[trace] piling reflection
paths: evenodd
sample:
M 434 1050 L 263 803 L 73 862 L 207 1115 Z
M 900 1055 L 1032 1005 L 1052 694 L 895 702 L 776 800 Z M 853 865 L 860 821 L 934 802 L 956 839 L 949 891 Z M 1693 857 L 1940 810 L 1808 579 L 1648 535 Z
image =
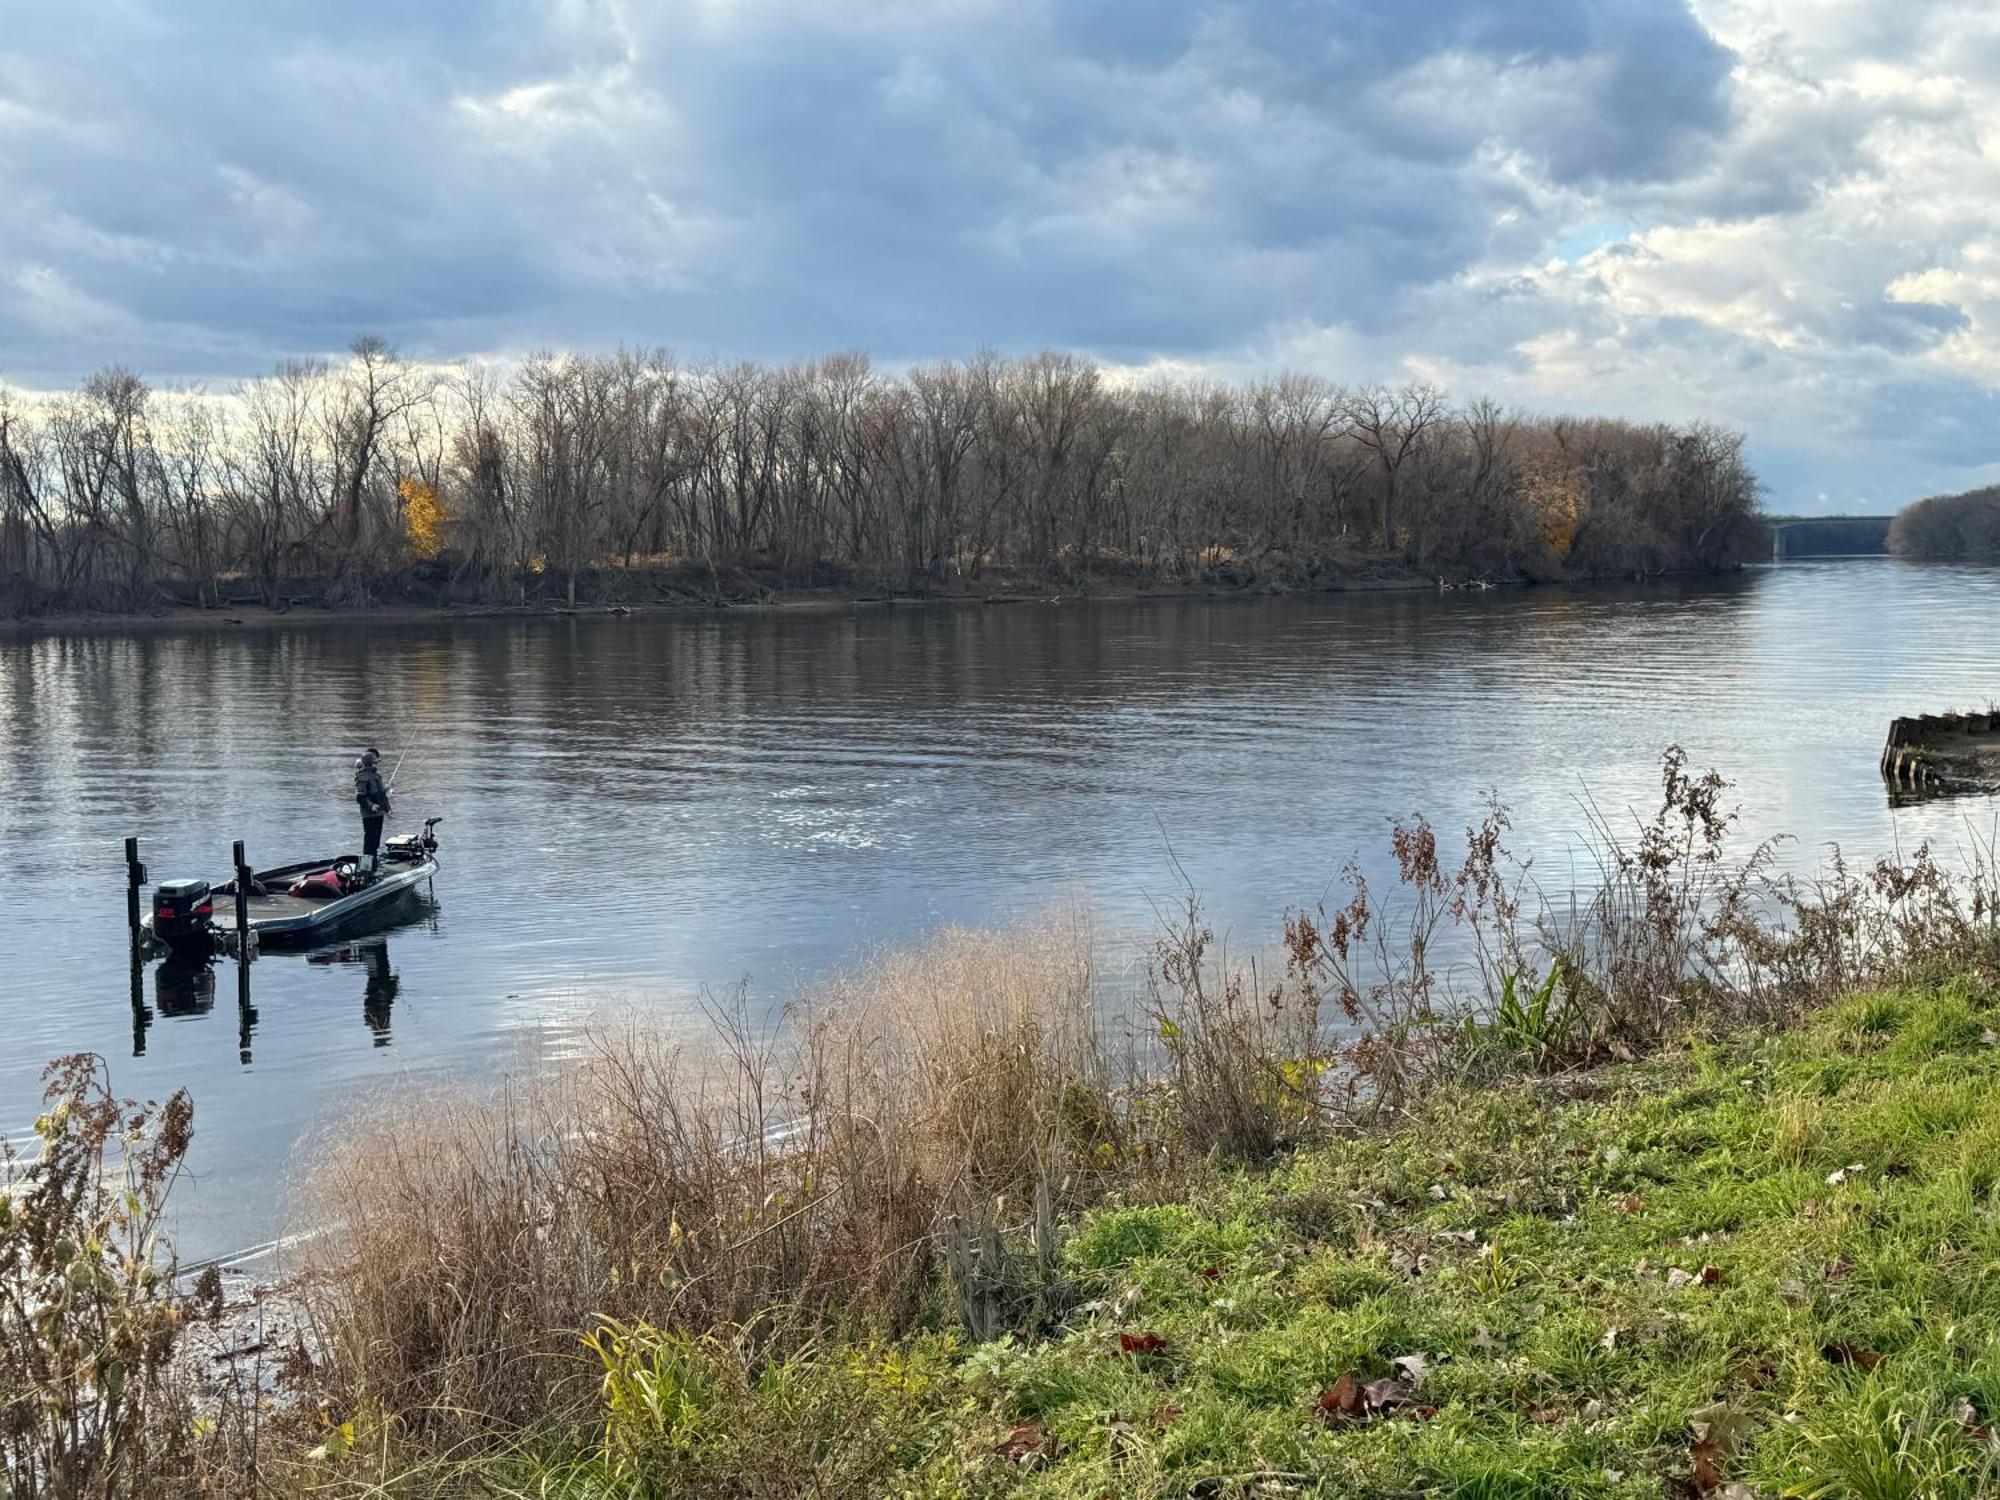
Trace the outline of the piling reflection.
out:
M 151 965 L 150 1000 L 145 963 L 135 958 L 131 972 L 132 1056 L 145 1057 L 155 1021 L 191 1019 L 208 1015 L 216 1008 L 217 968 L 232 969 L 237 992 L 237 1048 L 239 1065 L 251 1065 L 260 1015 L 252 999 L 253 983 L 278 983 L 268 966 L 279 964 L 297 974 L 295 955 L 267 954 L 248 965 L 226 960 L 209 962 L 170 957 Z M 389 934 L 437 924 L 436 900 L 427 896 L 412 901 L 404 916 L 387 931 L 301 955 L 308 970 L 359 970 L 361 979 L 361 1017 L 372 1046 L 384 1049 L 392 1044 L 394 1011 L 403 984 L 390 955 Z

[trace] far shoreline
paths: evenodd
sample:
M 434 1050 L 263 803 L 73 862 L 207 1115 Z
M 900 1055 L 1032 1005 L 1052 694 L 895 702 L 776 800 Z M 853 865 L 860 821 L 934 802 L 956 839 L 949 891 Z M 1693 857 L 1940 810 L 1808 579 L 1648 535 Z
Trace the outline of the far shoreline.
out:
M 1296 586 L 1266 583 L 1231 586 L 1213 583 L 1094 586 L 1090 583 L 901 593 L 838 587 L 777 590 L 763 598 L 734 600 L 686 596 L 582 601 L 572 606 L 558 599 L 516 603 L 389 600 L 355 605 L 304 603 L 279 609 L 259 604 L 183 605 L 152 612 L 70 611 L 0 620 L 0 642 L 26 642 L 49 637 L 247 633 L 264 630 L 451 623 L 472 621 L 634 617 L 706 619 L 735 615 L 815 617 L 864 610 L 927 610 L 987 607 L 1089 605 L 1195 601 L 1218 602 L 1329 599 L 1342 596 L 1596 587 L 1735 577 L 1761 564 L 1741 564 L 1720 569 L 1543 580 L 1514 578 L 1445 581 L 1411 573 L 1355 574 L 1335 581 Z

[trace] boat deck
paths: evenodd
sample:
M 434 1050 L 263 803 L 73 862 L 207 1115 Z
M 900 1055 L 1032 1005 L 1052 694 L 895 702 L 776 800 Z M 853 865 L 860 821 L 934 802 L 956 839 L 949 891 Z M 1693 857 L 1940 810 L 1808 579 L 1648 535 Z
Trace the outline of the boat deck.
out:
M 253 928 L 263 923 L 307 918 L 331 904 L 333 898 L 293 896 L 283 891 L 274 891 L 268 894 L 251 896 L 247 904 L 248 917 Z M 213 920 L 217 927 L 226 931 L 234 931 L 236 916 L 234 894 L 226 894 L 215 897 Z

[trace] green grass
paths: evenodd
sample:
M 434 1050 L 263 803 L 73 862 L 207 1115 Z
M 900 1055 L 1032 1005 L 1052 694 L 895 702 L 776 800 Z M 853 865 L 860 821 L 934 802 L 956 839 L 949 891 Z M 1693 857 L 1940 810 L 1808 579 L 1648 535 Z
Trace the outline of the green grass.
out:
M 673 1343 L 679 1389 L 709 1392 L 656 1428 L 622 1418 L 611 1458 L 586 1453 L 564 1466 L 527 1466 L 506 1492 L 645 1495 L 678 1493 L 1095 1496 L 1229 1494 L 1652 1497 L 1742 1484 L 1730 1494 L 1966 1498 L 2000 1488 L 1987 1419 L 2000 1416 L 2000 1047 L 2000 998 L 1965 985 L 1854 998 L 1792 1035 L 1742 1037 L 1591 1076 L 1439 1098 L 1395 1131 L 1317 1148 L 1276 1170 L 1222 1181 L 1194 1202 L 1104 1210 L 1078 1225 L 1062 1252 L 1077 1308 L 1053 1338 L 967 1347 L 937 1335 L 894 1349 L 829 1347 L 779 1368 L 706 1383 L 684 1375 L 697 1346 Z M 1329 1421 L 1319 1402 L 1346 1375 L 1364 1383 L 1401 1375 L 1410 1404 L 1375 1420 Z

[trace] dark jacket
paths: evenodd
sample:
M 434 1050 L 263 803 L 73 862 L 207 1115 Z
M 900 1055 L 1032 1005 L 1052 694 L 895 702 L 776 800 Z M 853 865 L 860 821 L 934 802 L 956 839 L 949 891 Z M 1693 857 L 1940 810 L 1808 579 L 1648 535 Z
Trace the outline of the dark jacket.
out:
M 363 816 L 377 816 L 391 811 L 388 790 L 381 777 L 378 765 L 364 758 L 356 761 L 355 774 L 355 798 Z

